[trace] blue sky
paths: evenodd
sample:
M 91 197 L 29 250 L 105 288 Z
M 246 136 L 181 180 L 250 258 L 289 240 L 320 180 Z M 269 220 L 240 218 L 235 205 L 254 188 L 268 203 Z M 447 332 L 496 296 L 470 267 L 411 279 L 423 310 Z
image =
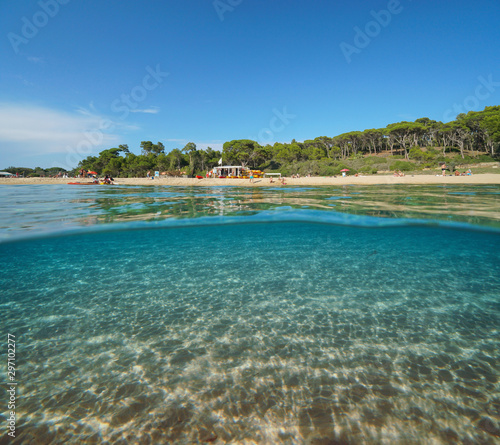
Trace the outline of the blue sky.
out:
M 198 147 L 220 149 L 226 140 L 248 138 L 264 143 L 296 141 L 385 126 L 390 123 L 426 117 L 442 121 L 452 120 L 460 111 L 477 110 L 500 103 L 500 4 L 497 0 L 457 1 L 398 0 L 371 1 L 293 0 L 54 0 L 24 1 L 6 0 L 0 3 L 0 57 L 0 169 L 9 166 L 74 168 L 81 159 L 120 144 L 128 144 L 132 152 L 139 153 L 141 140 L 161 141 L 168 151 L 194 141 Z

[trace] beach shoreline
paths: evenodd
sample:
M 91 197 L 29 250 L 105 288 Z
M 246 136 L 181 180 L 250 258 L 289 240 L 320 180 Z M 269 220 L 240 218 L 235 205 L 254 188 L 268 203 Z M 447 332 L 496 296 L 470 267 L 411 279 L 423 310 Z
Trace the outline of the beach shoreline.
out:
M 195 186 L 207 187 L 228 186 L 257 187 L 318 186 L 367 185 L 407 184 L 412 185 L 430 185 L 437 184 L 441 185 L 462 184 L 476 185 L 481 184 L 500 184 L 500 174 L 478 174 L 469 176 L 415 175 L 409 175 L 401 177 L 390 175 L 319 177 L 286 178 L 286 185 L 282 185 L 276 178 L 272 184 L 269 178 L 259 178 L 251 182 L 247 179 L 209 178 L 198 179 L 194 178 L 187 178 L 165 177 L 152 179 L 144 178 L 115 178 L 115 185 L 150 186 L 182 186 L 186 187 Z M 67 184 L 71 182 L 92 183 L 92 179 L 68 178 L 0 178 L 0 185 L 56 185 Z

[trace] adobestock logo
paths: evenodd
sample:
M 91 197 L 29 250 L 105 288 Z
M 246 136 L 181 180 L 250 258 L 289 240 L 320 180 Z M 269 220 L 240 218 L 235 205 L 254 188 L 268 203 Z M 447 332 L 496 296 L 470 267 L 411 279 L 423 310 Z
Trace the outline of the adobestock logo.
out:
M 141 82 L 130 90 L 129 94 L 121 94 L 120 98 L 114 100 L 111 104 L 111 110 L 115 113 L 121 113 L 118 117 L 119 122 L 125 120 L 131 112 L 137 111 L 138 104 L 147 98 L 149 92 L 153 91 L 161 85 L 169 73 L 161 71 L 160 65 L 158 63 L 154 69 L 149 66 L 145 67 L 146 73 Z M 94 148 L 102 144 L 105 140 L 105 132 L 114 130 L 117 124 L 109 119 L 100 119 L 97 125 L 92 129 L 83 131 L 83 137 L 76 146 L 67 146 L 66 165 L 62 166 L 69 171 L 84 157 L 90 154 Z
M 492 74 L 489 74 L 487 79 L 482 76 L 477 77 L 478 83 L 474 90 L 474 95 L 470 95 L 464 98 L 462 104 L 455 103 L 452 108 L 447 109 L 443 115 L 443 122 L 449 122 L 456 119 L 458 114 L 465 114 L 469 111 L 479 109 L 481 101 L 487 100 L 496 90 L 496 88 L 500 87 L 500 82 L 494 82 Z
M 259 144 L 263 145 L 271 143 L 274 139 L 275 134 L 283 131 L 290 123 L 294 119 L 298 116 L 292 114 L 288 114 L 286 107 L 284 107 L 282 112 L 275 108 L 273 110 L 273 116 L 269 122 L 269 126 L 261 129 L 258 134 L 258 140 Z
M 212 4 L 213 4 L 215 10 L 221 22 L 224 21 L 224 15 L 228 12 L 233 12 L 236 6 L 237 6 L 241 4 L 243 0 L 214 0 Z
M 50 18 L 54 18 L 59 12 L 60 6 L 69 3 L 69 0 L 40 0 L 37 5 L 41 8 L 32 16 L 31 20 L 24 16 L 21 20 L 22 24 L 20 35 L 10 31 L 7 36 L 15 53 L 19 55 L 19 46 L 22 44 L 26 44 L 38 34 L 39 30 L 47 25 Z
M 400 14 L 403 10 L 399 0 L 388 0 L 387 9 L 383 9 L 378 12 L 372 10 L 370 13 L 374 20 L 367 22 L 363 29 L 357 26 L 354 27 L 355 35 L 353 41 L 353 45 L 342 41 L 340 44 L 340 48 L 348 64 L 352 61 L 352 55 L 361 53 L 361 50 L 367 47 L 371 42 L 375 38 L 381 33 L 382 29 L 387 27 L 391 23 L 393 14 L 394 15 Z
M 119 118 L 122 120 L 126 119 L 131 111 L 135 110 L 140 102 L 144 101 L 148 95 L 148 91 L 152 91 L 158 87 L 169 74 L 168 72 L 162 72 L 158 63 L 154 71 L 150 66 L 146 67 L 147 74 L 143 77 L 141 84 L 135 86 L 131 89 L 129 94 L 122 94 L 119 99 L 114 100 L 111 105 L 111 110 L 116 113 L 120 112 L 122 113 Z

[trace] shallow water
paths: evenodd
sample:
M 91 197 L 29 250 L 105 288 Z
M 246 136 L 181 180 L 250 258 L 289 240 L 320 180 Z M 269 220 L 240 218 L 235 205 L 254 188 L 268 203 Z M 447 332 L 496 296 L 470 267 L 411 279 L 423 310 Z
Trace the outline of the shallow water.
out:
M 420 194 L 408 195 L 420 211 L 397 207 L 404 197 L 398 188 L 392 198 L 384 198 L 391 213 L 407 214 L 418 220 L 374 218 L 374 191 L 351 187 L 342 213 L 318 207 L 340 195 L 321 190 L 258 191 L 261 201 L 248 189 L 167 189 L 169 204 L 156 204 L 161 188 L 134 188 L 100 191 L 57 191 L 38 202 L 34 194 L 16 194 L 18 217 L 3 215 L 4 238 L 41 232 L 50 233 L 91 221 L 91 226 L 112 229 L 115 221 L 146 219 L 146 223 L 121 226 L 119 231 L 82 232 L 71 236 L 43 237 L 0 244 L 2 335 L 16 334 L 19 369 L 18 443 L 282 443 L 286 444 L 361 443 L 496 443 L 500 433 L 499 349 L 500 307 L 500 234 L 495 227 L 499 188 L 454 188 L 441 219 L 428 219 L 443 190 L 427 188 Z M 202 221 L 200 225 L 162 224 L 154 215 L 158 206 L 163 219 L 183 207 L 189 201 L 194 213 L 182 222 Z M 446 225 L 450 220 L 468 225 Z M 489 215 L 479 217 L 471 208 Z M 218 218 L 197 218 L 222 213 Z M 483 225 L 472 225 L 478 217 Z
M 489 227 L 500 228 L 500 185 L 415 186 L 409 185 L 390 185 L 368 186 L 259 188 L 229 187 L 102 186 L 30 185 L 24 186 L 1 186 L 0 191 L 0 240 L 13 239 L 30 233 L 42 234 L 113 223 L 139 221 L 157 222 L 173 219 L 193 219 L 212 216 L 244 216 L 255 215 L 263 211 L 275 212 L 279 210 L 317 210 L 340 222 L 343 215 L 371 216 L 381 218 L 409 218 L 464 223 Z

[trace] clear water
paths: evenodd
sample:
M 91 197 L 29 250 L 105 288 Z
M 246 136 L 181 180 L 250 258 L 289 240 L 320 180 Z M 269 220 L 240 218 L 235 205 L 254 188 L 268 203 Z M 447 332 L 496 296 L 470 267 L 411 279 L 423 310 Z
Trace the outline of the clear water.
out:
M 89 190 L 49 186 L 20 186 L 1 189 L 0 299 L 2 339 L 9 333 L 16 334 L 19 373 L 17 443 L 263 443 L 267 444 L 396 443 L 498 443 L 500 435 L 499 344 L 500 314 L 500 187 L 449 187 L 379 188 L 361 187 L 264 190 L 228 188 L 206 189 L 113 187 Z M 1 386 L 3 400 L 7 400 L 6 385 Z M 68 233 L 52 237 L 32 235 Z
M 472 224 L 500 229 L 500 185 L 470 186 L 432 186 L 388 185 L 368 186 L 255 188 L 233 187 L 164 187 L 39 185 L 27 186 L 5 186 L 0 187 L 0 240 L 14 239 L 31 234 L 46 234 L 72 230 L 79 227 L 98 227 L 112 223 L 148 222 L 147 227 L 162 221 L 181 218 L 187 220 L 216 216 L 225 217 L 257 215 L 261 212 L 300 211 L 301 219 L 312 220 L 307 211 L 315 210 L 323 213 L 321 217 L 340 224 L 352 224 L 352 215 L 382 218 L 386 225 L 388 218 L 399 219 L 421 219 Z M 380 222 L 369 221 L 369 226 Z

